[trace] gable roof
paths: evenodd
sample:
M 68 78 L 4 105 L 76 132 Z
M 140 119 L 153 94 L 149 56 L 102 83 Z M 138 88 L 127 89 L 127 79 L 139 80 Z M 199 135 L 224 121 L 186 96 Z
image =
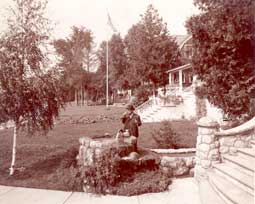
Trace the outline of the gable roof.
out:
M 191 38 L 193 37 L 190 35 L 172 35 L 172 36 L 175 40 L 180 50 L 181 48 L 182 50 L 183 45 Z
M 170 73 L 175 72 L 180 70 L 184 70 L 192 68 L 192 65 L 190 64 L 187 64 L 180 66 L 173 69 L 171 69 L 167 71 L 166 72 L 166 73 Z

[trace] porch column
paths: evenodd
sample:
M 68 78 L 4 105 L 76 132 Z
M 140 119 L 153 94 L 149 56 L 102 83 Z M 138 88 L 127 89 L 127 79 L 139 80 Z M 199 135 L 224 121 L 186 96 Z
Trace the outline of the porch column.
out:
M 182 93 L 183 87 L 183 83 L 182 74 L 182 70 L 179 70 L 179 89 L 180 93 Z
M 169 72 L 169 86 L 173 85 L 172 84 L 172 74 L 173 73 Z

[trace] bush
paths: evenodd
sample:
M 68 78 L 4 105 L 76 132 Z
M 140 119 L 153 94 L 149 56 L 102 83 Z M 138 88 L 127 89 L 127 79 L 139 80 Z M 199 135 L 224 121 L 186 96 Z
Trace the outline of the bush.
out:
M 153 131 L 152 134 L 153 139 L 155 140 L 158 145 L 158 148 L 174 148 L 174 149 L 178 148 L 178 144 L 180 143 L 180 137 L 173 129 L 170 121 L 162 121 L 159 129 Z
M 101 157 L 97 158 L 95 158 L 94 163 L 94 165 L 90 166 L 86 166 L 81 168 L 81 177 L 84 182 L 84 186 L 88 189 L 93 193 L 105 194 L 108 193 L 111 186 L 115 186 L 120 180 L 120 176 L 121 172 L 119 166 L 119 161 L 120 159 L 115 149 L 109 149 L 111 150 L 107 150 L 103 153 Z
M 153 193 L 165 191 L 171 183 L 171 179 L 164 174 L 161 169 L 156 169 L 158 170 L 149 170 L 136 173 L 133 177 L 129 178 L 133 180 L 130 182 L 120 183 L 120 185 L 116 186 L 114 194 L 127 196 L 131 196 L 138 195 L 146 193 Z
M 136 106 L 139 106 L 140 105 L 149 99 L 149 96 L 152 95 L 151 89 L 149 89 L 149 88 L 145 86 L 142 86 L 136 89 L 134 94 L 135 98 L 135 101 L 132 103 Z

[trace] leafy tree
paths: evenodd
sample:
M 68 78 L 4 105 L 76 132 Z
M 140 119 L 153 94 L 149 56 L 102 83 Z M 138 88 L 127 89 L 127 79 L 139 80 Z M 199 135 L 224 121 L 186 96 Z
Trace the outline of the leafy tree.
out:
M 127 68 L 127 58 L 125 52 L 125 46 L 121 37 L 120 34 L 114 34 L 108 42 L 108 57 L 109 65 L 108 63 L 109 83 L 109 91 L 111 95 L 115 91 L 113 90 L 125 88 L 125 75 Z M 103 97 L 105 96 L 106 84 L 106 43 L 107 42 L 103 41 L 100 46 L 97 52 L 97 54 L 99 65 L 97 72 L 97 78 L 101 80 L 97 80 L 97 86 L 100 91 L 99 91 Z
M 54 119 L 58 116 L 60 108 L 64 105 L 64 99 L 59 81 L 59 73 L 55 70 L 50 68 L 46 50 L 49 42 L 49 22 L 44 16 L 44 12 L 46 7 L 47 1 L 37 0 L 14 0 L 15 7 L 11 8 L 12 14 L 8 21 L 8 29 L 0 40 L 0 115 L 6 120 L 13 121 L 14 125 L 12 161 L 10 171 L 10 175 L 14 174 L 16 155 L 16 141 L 21 129 L 26 129 L 29 135 L 41 130 L 45 133 L 53 127 L 54 123 Z
M 81 99 L 83 104 L 85 99 L 84 91 L 86 75 L 90 70 L 93 65 L 94 67 L 95 61 L 94 46 L 92 32 L 88 30 L 83 27 L 79 28 L 74 26 L 72 28 L 72 32 L 69 38 L 56 40 L 54 43 L 54 46 L 57 52 L 61 59 L 60 58 L 59 66 L 63 69 L 64 77 L 63 81 L 65 81 L 67 89 L 71 90 L 71 91 L 75 90 L 75 97 L 78 105 Z
M 149 5 L 144 15 L 141 16 L 141 20 L 129 30 L 125 40 L 126 45 L 129 59 L 129 63 L 131 67 L 132 72 L 139 76 L 141 83 L 147 82 L 152 83 L 154 92 L 157 85 L 163 85 L 167 83 L 166 79 L 166 71 L 179 65 L 180 65 L 180 56 L 178 51 L 178 47 L 175 41 L 169 34 L 166 23 L 163 23 L 162 17 L 160 18 L 157 10 L 151 5 Z
M 127 69 L 127 58 L 125 52 L 125 46 L 120 34 L 114 34 L 108 43 L 109 47 L 109 68 L 110 78 L 114 83 L 115 84 L 114 88 L 125 88 L 124 85 L 125 77 L 125 73 Z
M 195 5 L 197 5 L 201 11 L 200 15 L 192 16 L 187 22 L 187 27 L 193 38 L 194 53 L 193 58 L 193 64 L 194 70 L 200 80 L 204 82 L 202 86 L 209 101 L 224 111 L 228 117 L 233 118 L 241 116 L 251 115 L 251 107 L 255 105 L 252 102 L 252 97 L 254 97 L 255 83 L 255 59 L 254 55 L 255 51 L 255 18 L 254 14 L 255 6 L 255 2 L 251 0 L 237 0 L 233 1 L 209 0 L 195 0 Z
M 98 51 L 97 49 L 98 66 L 97 73 L 96 71 L 97 76 L 97 80 L 96 84 L 94 84 L 97 88 L 100 98 L 106 98 L 106 66 L 107 68 L 106 61 L 106 41 L 103 41 L 100 45 Z M 112 76 L 111 77 L 109 72 L 109 93 L 113 92 L 112 91 L 112 84 L 113 80 L 111 80 Z

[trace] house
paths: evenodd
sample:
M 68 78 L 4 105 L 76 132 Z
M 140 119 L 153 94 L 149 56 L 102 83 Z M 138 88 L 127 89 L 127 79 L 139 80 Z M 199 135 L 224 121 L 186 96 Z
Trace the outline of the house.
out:
M 173 120 L 185 118 L 188 119 L 197 118 L 201 117 L 201 112 L 214 119 L 219 122 L 222 122 L 223 114 L 221 110 L 209 103 L 209 101 L 205 99 L 200 99 L 196 97 L 195 92 L 195 87 L 199 82 L 196 77 L 193 73 L 192 61 L 193 49 L 192 40 L 192 36 L 188 35 L 177 35 L 172 37 L 174 37 L 179 48 L 181 56 L 182 65 L 168 70 L 167 72 L 169 77 L 169 83 L 166 87 L 162 87 L 158 89 L 158 95 L 156 98 L 152 98 L 137 108 L 138 113 L 142 115 L 141 116 L 143 122 L 158 122 L 164 120 Z
M 169 83 L 167 87 L 167 90 L 170 95 L 173 91 L 177 91 L 181 94 L 183 90 L 184 89 L 191 86 L 193 81 L 194 81 L 194 77 L 192 72 L 192 68 L 191 61 L 193 52 L 192 41 L 192 36 L 188 35 L 177 35 L 172 37 L 176 38 L 175 39 L 179 48 L 179 49 L 181 56 L 181 60 L 183 65 L 169 70 L 167 72 L 169 76 Z

